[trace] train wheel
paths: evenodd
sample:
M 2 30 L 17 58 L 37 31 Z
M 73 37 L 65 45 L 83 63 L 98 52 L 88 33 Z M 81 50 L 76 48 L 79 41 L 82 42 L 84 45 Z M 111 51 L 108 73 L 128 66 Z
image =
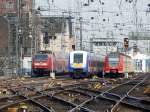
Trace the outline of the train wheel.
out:
M 125 75 L 122 73 L 121 73 L 118 75 L 122 78 L 124 78 Z
M 113 77 L 112 76 L 112 74 L 110 73 L 106 73 L 105 72 L 104 77 L 109 78 Z
M 71 78 L 74 79 L 75 79 L 74 74 L 75 73 L 69 73 Z
M 81 78 L 80 74 L 78 73 L 73 73 L 72 77 L 73 79 L 77 79 Z
M 73 77 L 71 78 L 75 79 L 79 79 L 81 77 L 79 76 L 73 75 Z
M 117 73 L 113 73 L 113 78 L 117 78 L 118 76 L 118 74 Z
M 103 72 L 99 72 L 98 71 L 97 76 L 102 78 L 104 75 L 104 73 Z
M 31 74 L 31 77 L 37 77 L 37 76 L 33 71 Z

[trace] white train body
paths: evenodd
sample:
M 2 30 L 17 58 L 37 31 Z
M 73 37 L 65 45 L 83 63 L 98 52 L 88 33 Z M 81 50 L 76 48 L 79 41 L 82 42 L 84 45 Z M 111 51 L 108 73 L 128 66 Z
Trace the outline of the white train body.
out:
M 100 65 L 99 62 L 100 64 L 100 59 L 97 57 L 99 56 L 97 56 L 92 53 L 91 53 L 84 51 L 72 51 L 69 56 L 69 58 L 68 69 L 70 73 L 73 78 L 77 78 L 86 77 L 92 74 L 95 74 L 99 72 L 101 68 L 99 65 Z

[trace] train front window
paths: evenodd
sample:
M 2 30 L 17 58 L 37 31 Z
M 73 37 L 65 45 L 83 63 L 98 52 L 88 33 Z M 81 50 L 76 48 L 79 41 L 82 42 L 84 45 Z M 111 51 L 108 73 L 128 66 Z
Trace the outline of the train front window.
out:
M 113 67 L 117 66 L 119 62 L 119 58 L 109 58 L 109 64 Z
M 109 59 L 109 64 L 113 67 L 117 66 L 119 62 L 119 53 L 113 52 L 112 52 L 108 55 Z
M 83 54 L 81 53 L 75 53 L 74 56 L 74 63 L 83 63 Z
M 48 59 L 48 56 L 47 55 L 39 54 L 40 55 L 35 55 L 34 59 L 37 61 L 46 60 Z

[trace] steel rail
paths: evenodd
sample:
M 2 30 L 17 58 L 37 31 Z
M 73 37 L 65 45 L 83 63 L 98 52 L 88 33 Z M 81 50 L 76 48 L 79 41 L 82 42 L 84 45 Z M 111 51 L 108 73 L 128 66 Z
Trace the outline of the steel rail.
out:
M 41 96 L 35 96 L 30 98 L 26 96 L 23 96 L 25 95 L 18 93 L 20 92 L 13 90 L 15 89 L 11 89 L 14 93 L 15 91 L 16 96 L 20 97 L 24 97 L 25 99 L 11 103 L 7 105 L 1 106 L 0 109 L 1 110 L 10 106 L 13 105 L 23 102 L 28 101 L 30 101 L 37 105 L 42 109 L 45 111 L 43 112 L 51 112 L 51 110 L 42 104 L 40 104 L 40 103 L 33 100 L 33 98 L 43 97 Z M 33 91 L 36 93 L 37 93 L 37 91 Z M 24 88 L 26 88 L 25 86 Z M 28 87 L 27 89 L 29 89 Z M 39 93 L 39 92 L 38 91 L 38 93 Z M 42 94 L 41 93 L 41 95 L 42 95 Z
M 120 103 L 123 102 L 124 99 L 128 96 L 130 92 L 142 83 L 146 80 L 148 76 L 146 76 L 146 77 L 134 86 L 125 94 L 127 95 L 125 95 L 118 101 L 117 102 L 113 107 L 111 110 L 111 112 L 115 112 L 117 109 Z

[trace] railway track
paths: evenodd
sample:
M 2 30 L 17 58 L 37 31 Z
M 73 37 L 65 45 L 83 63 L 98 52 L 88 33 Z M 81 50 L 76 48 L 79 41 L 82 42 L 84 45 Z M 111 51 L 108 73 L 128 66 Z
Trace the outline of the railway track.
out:
M 5 112 L 10 109 L 17 109 L 17 110 L 21 109 L 21 105 L 25 105 L 27 107 L 28 111 L 37 112 L 37 111 L 44 112 L 68 112 L 66 111 L 73 112 L 110 112 L 108 111 L 115 112 L 119 112 L 127 110 L 136 111 L 149 111 L 150 109 L 150 104 L 149 102 L 142 99 L 138 99 L 137 97 L 130 96 L 130 95 L 137 87 L 142 85 L 145 84 L 146 78 L 148 81 L 148 77 L 144 75 L 131 80 L 119 85 L 120 84 L 115 84 L 115 88 L 114 85 L 109 83 L 112 81 L 105 81 L 105 85 L 104 86 L 104 81 L 100 79 L 94 80 L 75 80 L 71 81 L 67 80 L 62 80 L 52 81 L 44 79 L 45 80 L 39 81 L 42 79 L 36 79 L 37 81 L 32 82 L 31 80 L 25 81 L 25 83 L 21 81 L 22 82 L 18 82 L 18 85 L 14 83 L 12 84 L 8 81 L 9 85 L 3 85 L 3 87 L 8 88 L 6 89 L 10 90 L 12 95 L 3 97 L 0 97 L 1 102 L 0 103 L 0 110 L 2 110 L 2 112 Z M 30 84 L 28 81 L 31 81 Z M 40 81 L 40 83 L 37 82 Z
M 134 79 L 134 80 L 128 82 L 120 85 L 120 86 L 114 88 L 108 91 L 108 93 L 110 93 L 120 97 L 120 101 L 119 99 L 111 110 L 113 112 L 115 112 L 118 108 L 119 105 L 123 103 L 124 104 L 132 106 L 138 108 L 139 110 L 150 111 L 150 102 L 148 102 L 135 98 L 129 96 L 130 92 L 131 94 L 133 90 L 139 86 L 148 79 L 150 78 L 149 75 L 145 74 L 147 75 L 143 75 Z
M 76 106 L 75 102 L 74 104 L 68 101 L 63 100 L 65 99 L 58 97 L 58 99 L 56 94 L 55 97 L 52 97 L 52 93 L 48 93 L 54 91 L 57 95 L 58 93 L 58 88 L 62 88 L 60 89 L 63 90 L 63 88 L 69 88 L 73 87 L 74 88 L 80 85 L 76 84 L 70 85 L 67 84 L 62 86 L 61 85 L 57 87 L 56 85 L 54 88 L 48 89 L 41 89 L 43 86 L 39 84 L 38 85 L 34 85 L 30 86 L 28 84 L 26 85 L 22 85 L 19 81 L 15 87 L 13 84 L 11 84 L 7 85 L 9 89 L 13 92 L 14 96 L 9 97 L 5 98 L 1 98 L 0 108 L 2 111 L 6 111 L 11 108 L 12 109 L 16 108 L 19 109 L 20 104 L 24 103 L 28 108 L 30 112 L 31 109 L 32 111 L 31 106 L 35 108 L 39 107 L 41 108 L 38 108 L 41 111 L 53 111 L 53 108 L 57 110 L 56 107 L 58 107 L 54 104 L 61 105 L 63 105 L 60 107 L 62 107 L 64 111 L 72 108 Z M 48 99 L 51 99 L 51 102 L 48 103 Z M 39 89 L 37 89 L 37 86 L 41 88 Z M 43 100 L 44 102 L 41 102 L 41 98 Z M 51 106 L 49 106 L 49 108 L 46 106 L 50 105 L 51 104 Z M 82 83 L 86 83 L 84 80 Z M 52 107 L 53 104 L 54 107 Z M 69 107 L 66 106 L 69 105 Z M 33 103 L 32 105 L 30 104 Z M 66 105 L 63 104 L 65 103 Z M 47 83 L 46 81 L 45 83 Z M 66 83 L 68 83 L 67 81 Z M 46 100 L 47 98 L 47 102 Z M 66 108 L 68 109 L 65 109 Z
M 130 94 L 134 89 L 145 81 L 145 80 L 149 77 L 144 75 L 139 77 L 138 77 L 133 80 L 127 82 L 118 86 L 113 88 L 114 89 L 108 89 L 107 91 L 103 92 L 100 94 L 92 98 L 91 100 L 87 101 L 86 101 L 77 107 L 76 108 L 84 107 L 90 110 L 87 111 L 96 112 L 117 112 L 118 110 L 121 111 L 120 105 L 121 106 L 128 107 L 128 110 L 137 111 L 150 111 L 150 102 L 142 100 L 135 98 L 129 96 L 129 92 Z M 99 98 L 101 102 L 98 101 Z

